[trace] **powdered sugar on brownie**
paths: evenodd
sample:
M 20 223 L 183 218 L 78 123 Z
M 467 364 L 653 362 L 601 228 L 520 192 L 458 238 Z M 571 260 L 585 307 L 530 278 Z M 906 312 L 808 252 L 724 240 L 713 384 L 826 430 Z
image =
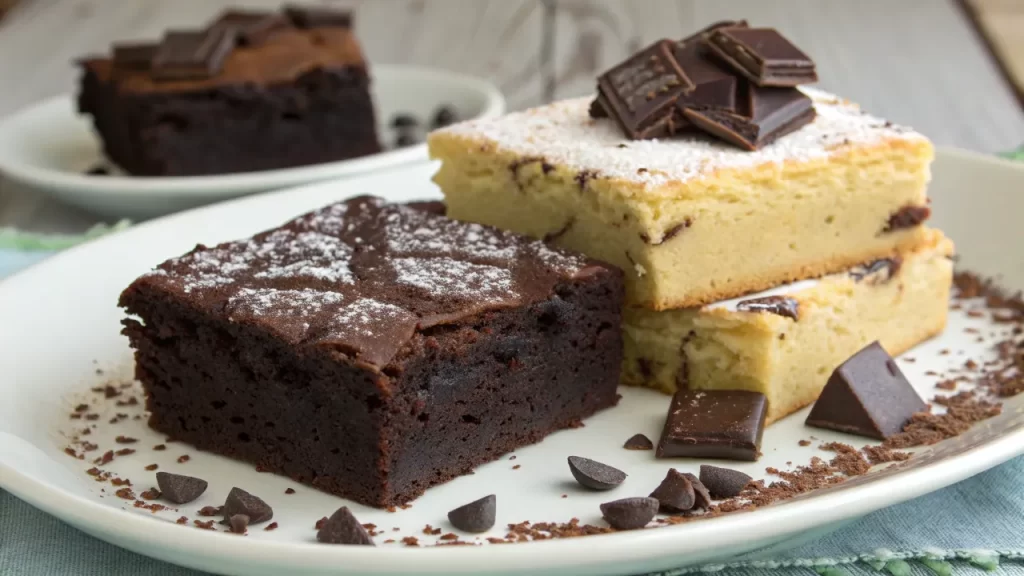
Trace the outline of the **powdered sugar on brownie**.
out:
M 506 300 L 518 296 L 513 289 L 513 278 L 510 270 L 488 265 L 475 264 L 444 257 L 437 258 L 397 258 L 392 261 L 398 283 L 420 288 L 435 297 L 476 298 L 487 300 Z
M 237 292 L 228 298 L 226 310 L 231 318 L 236 319 L 269 315 L 278 316 L 305 316 L 321 312 L 325 306 L 339 304 L 345 299 L 341 293 L 306 288 L 297 290 L 266 288 L 239 288 Z
M 850 145 L 869 145 L 891 140 L 922 140 L 923 136 L 907 128 L 898 126 L 864 113 L 855 105 L 820 90 L 800 88 L 813 99 L 817 115 L 813 122 L 757 151 L 745 151 L 698 134 L 680 136 L 662 140 L 628 140 L 612 119 L 589 118 L 588 109 L 591 98 L 571 99 L 497 118 L 473 120 L 448 127 L 435 133 L 440 136 L 450 135 L 485 141 L 500 150 L 522 157 L 534 157 L 556 166 L 562 166 L 577 171 L 594 171 L 600 176 L 624 179 L 652 187 L 675 181 L 685 181 L 711 174 L 720 169 L 753 167 L 761 164 L 811 160 L 830 156 Z

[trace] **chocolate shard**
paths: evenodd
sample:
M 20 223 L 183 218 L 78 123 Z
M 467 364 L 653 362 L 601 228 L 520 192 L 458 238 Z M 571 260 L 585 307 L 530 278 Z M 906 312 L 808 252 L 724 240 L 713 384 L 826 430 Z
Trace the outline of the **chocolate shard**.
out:
M 347 507 L 343 506 L 333 513 L 319 528 L 317 534 L 317 540 L 322 543 L 331 544 L 356 545 L 365 545 L 374 546 L 372 538 L 367 531 L 358 521 Z
M 695 495 L 694 488 L 691 482 L 686 476 L 672 467 L 659 485 L 649 496 L 656 499 L 660 502 L 660 508 L 663 512 L 674 513 L 689 511 L 695 506 Z
M 744 88 L 746 96 L 737 102 L 739 113 L 716 109 L 704 109 L 686 108 L 683 113 L 686 119 L 698 128 L 729 143 L 748 150 L 757 150 L 813 121 L 816 115 L 811 99 L 800 91 L 792 89 L 764 88 L 748 85 Z
M 737 303 L 737 310 L 749 312 L 766 312 L 793 319 L 798 321 L 799 315 L 799 302 L 792 298 L 784 296 L 767 296 L 765 297 L 743 300 Z
M 735 71 L 758 86 L 789 87 L 816 82 L 818 78 L 814 63 L 809 57 L 773 28 L 752 28 L 730 27 L 714 30 L 708 36 L 706 42 L 709 51 Z
M 261 499 L 235 486 L 229 493 L 222 510 L 225 521 L 229 521 L 232 516 L 239 514 L 243 514 L 249 517 L 250 524 L 257 524 L 270 520 L 273 516 L 273 511 L 271 507 Z
M 488 531 L 494 526 L 496 519 L 496 496 L 492 494 L 454 509 L 448 512 L 448 519 L 455 528 L 462 531 L 473 533 L 480 533 Z
M 849 274 L 852 279 L 857 282 L 861 282 L 867 277 L 877 282 L 883 283 L 888 281 L 898 274 L 902 264 L 902 258 L 898 256 L 895 257 L 879 259 L 850 269 Z
M 157 484 L 163 498 L 176 504 L 185 504 L 194 501 L 204 493 L 208 485 L 207 481 L 199 478 L 165 472 L 156 472 L 156 478 Z
M 752 461 L 758 458 L 768 402 L 762 393 L 740 390 L 719 390 L 709 391 L 681 389 L 673 396 L 656 454 L 658 458 L 677 457 L 708 458 L 721 458 Z
M 699 478 L 691 473 L 682 473 L 690 482 L 694 490 L 695 500 L 694 505 L 694 509 L 707 509 L 711 503 L 711 496 L 709 491 Z
M 305 29 L 325 27 L 335 27 L 352 28 L 352 11 L 324 7 L 312 6 L 288 5 L 284 9 L 285 16 L 297 27 Z
M 582 486 L 595 490 L 609 490 L 621 484 L 628 475 L 615 468 L 590 459 L 576 456 L 569 456 L 568 462 L 572 475 Z
M 624 444 L 623 448 L 630 450 L 649 450 L 653 449 L 653 442 L 646 435 L 638 433 L 628 439 Z
M 152 67 L 152 62 L 157 52 L 158 45 L 153 43 L 137 43 L 135 44 L 114 44 L 112 52 L 112 63 L 115 70 L 138 70 L 143 71 L 148 70 Z
M 230 28 L 234 30 L 237 43 L 243 46 L 253 46 L 261 44 L 277 32 L 291 26 L 290 21 L 278 12 L 229 9 L 222 13 L 215 21 L 210 24 L 209 28 Z
M 739 82 L 736 76 L 707 57 L 704 41 L 712 32 L 721 28 L 740 26 L 746 26 L 745 22 L 722 21 L 711 25 L 677 43 L 674 50 L 674 55 L 679 65 L 695 86 L 693 91 L 678 98 L 676 105 L 681 111 L 686 108 L 711 108 L 732 112 L 737 112 L 737 97 Z
M 661 503 L 655 498 L 638 498 L 626 498 L 601 504 L 600 508 L 603 516 L 610 526 L 618 530 L 629 530 L 643 528 L 655 517 Z
M 249 524 L 249 517 L 244 514 L 235 514 L 228 519 L 229 528 L 232 533 L 241 534 L 245 533 Z
M 166 33 L 153 58 L 150 74 L 154 80 L 182 80 L 210 78 L 220 73 L 225 58 L 235 47 L 235 30 L 223 27 L 196 32 L 186 31 L 171 31 Z
M 717 499 L 731 498 L 739 495 L 747 484 L 752 480 L 751 476 L 737 470 L 709 465 L 701 465 L 699 478 L 711 496 Z
M 598 80 L 599 99 L 601 107 L 617 122 L 626 136 L 632 139 L 656 138 L 669 134 L 675 102 L 679 96 L 693 90 L 694 85 L 677 63 L 672 50 L 674 43 L 669 40 L 660 40 L 642 50 L 600 76 Z
M 931 214 L 931 209 L 927 206 L 909 205 L 901 208 L 892 214 L 882 232 L 890 232 L 903 229 L 915 227 L 921 224 L 929 218 Z
M 856 353 L 834 370 L 805 423 L 810 426 L 835 430 L 882 440 L 900 432 L 914 413 L 926 410 L 926 405 L 899 369 L 892 357 L 875 341 Z

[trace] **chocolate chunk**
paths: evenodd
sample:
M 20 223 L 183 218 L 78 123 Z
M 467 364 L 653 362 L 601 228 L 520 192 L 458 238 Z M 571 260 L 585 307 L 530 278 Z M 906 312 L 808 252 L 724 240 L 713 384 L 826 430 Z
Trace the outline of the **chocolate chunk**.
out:
M 897 257 L 885 258 L 876 260 L 867 264 L 852 268 L 849 272 L 850 277 L 857 282 L 861 282 L 864 278 L 873 276 L 884 271 L 885 275 L 881 279 L 882 282 L 886 282 L 896 275 L 900 270 L 902 263 L 902 258 Z
M 671 125 L 675 101 L 682 95 L 691 92 L 695 86 L 676 61 L 673 51 L 674 43 L 666 39 L 656 42 L 600 76 L 598 80 L 600 104 L 616 121 L 626 136 L 632 139 L 656 138 L 671 133 Z
M 901 208 L 892 214 L 882 232 L 889 232 L 902 229 L 914 227 L 920 225 L 930 217 L 931 209 L 927 206 L 909 205 Z
M 438 129 L 453 124 L 458 121 L 458 116 L 452 107 L 448 106 L 440 106 L 433 116 L 431 123 L 431 129 Z
M 672 467 L 661 483 L 649 496 L 659 501 L 661 510 L 668 513 L 676 513 L 691 510 L 695 503 L 695 494 L 693 485 L 687 477 Z
M 420 121 L 414 115 L 406 113 L 396 113 L 391 119 L 389 125 L 393 128 L 399 129 L 400 128 L 415 128 L 420 125 Z
M 751 28 L 731 27 L 717 29 L 708 35 L 706 42 L 709 51 L 731 67 L 735 71 L 759 86 L 790 87 L 818 81 L 814 63 L 809 57 L 773 28 Z
M 646 435 L 638 433 L 631 437 L 625 442 L 623 447 L 629 450 L 649 450 L 653 449 L 653 443 Z
M 806 421 L 806 425 L 835 430 L 882 440 L 900 432 L 914 413 L 924 411 L 926 406 L 888 353 L 876 341 L 856 353 L 837 368 L 833 372 Z
M 686 108 L 683 112 L 684 117 L 699 129 L 736 146 L 752 151 L 763 147 L 813 121 L 816 115 L 811 99 L 797 89 L 761 88 L 747 85 L 746 96 L 737 104 L 743 113 L 733 113 L 726 110 Z
M 296 27 L 306 29 L 324 27 L 335 27 L 352 28 L 352 11 L 322 7 L 287 5 L 284 9 L 285 15 Z
M 711 496 L 709 491 L 700 480 L 699 478 L 691 473 L 682 473 L 690 482 L 694 490 L 695 500 L 694 505 L 694 509 L 706 509 L 710 506 L 711 500 Z
M 588 110 L 588 113 L 591 118 L 607 118 L 608 114 L 599 100 L 596 97 L 591 103 Z
M 250 520 L 248 516 L 244 514 L 234 514 L 228 521 L 231 533 L 244 534 L 250 522 Z
M 365 528 L 361 525 L 348 508 L 343 506 L 335 512 L 324 522 L 318 527 L 317 540 L 322 543 L 331 544 L 356 545 L 365 545 L 374 546 L 373 540 Z
M 235 33 L 233 29 L 221 27 L 198 32 L 171 31 L 166 33 L 153 58 L 150 75 L 155 80 L 175 80 L 202 79 L 214 76 L 220 72 L 225 58 L 235 46 Z
M 166 472 L 156 472 L 156 479 L 158 486 L 163 498 L 177 504 L 184 504 L 194 501 L 204 493 L 208 485 L 207 481 L 198 478 Z
M 486 532 L 494 526 L 496 515 L 496 496 L 493 494 L 451 510 L 448 514 L 449 521 L 456 529 L 472 533 L 479 533 Z
M 752 479 L 752 477 L 740 471 L 711 465 L 700 465 L 700 481 L 707 489 L 710 495 L 717 499 L 723 499 L 737 496 Z
M 763 431 L 767 405 L 765 395 L 756 392 L 740 390 L 707 391 L 680 389 L 675 395 L 671 403 L 657 451 L 658 458 L 675 457 L 720 458 L 756 461 Z
M 660 502 L 654 498 L 634 497 L 636 498 L 626 498 L 601 504 L 600 508 L 604 518 L 610 526 L 618 530 L 629 530 L 643 528 L 653 519 L 659 508 Z
M 121 44 L 113 46 L 112 57 L 112 63 L 115 70 L 119 69 L 126 70 L 148 70 L 152 67 L 152 62 L 157 52 L 158 45 L 151 43 L 145 43 L 141 44 Z
M 708 28 L 680 42 L 675 46 L 674 55 L 680 67 L 695 85 L 692 92 L 680 96 L 676 104 L 681 109 L 689 107 L 709 107 L 732 112 L 737 112 L 737 96 L 739 81 L 735 76 L 706 57 L 702 39 L 716 28 Z M 721 27 L 724 23 L 713 25 Z
M 737 310 L 748 312 L 766 312 L 797 320 L 799 316 L 799 302 L 792 298 L 783 296 L 767 296 L 765 297 L 743 300 L 737 303 Z
M 595 490 L 609 490 L 621 484 L 626 478 L 627 474 L 615 468 L 590 459 L 571 455 L 568 459 L 569 466 L 573 476 L 582 486 Z
M 282 15 L 276 12 L 229 9 L 221 14 L 209 27 L 210 29 L 219 28 L 229 28 L 233 30 L 237 44 L 245 46 L 253 46 L 261 44 L 277 32 L 290 27 L 290 22 Z
M 251 524 L 257 524 L 270 520 L 273 516 L 273 509 L 261 499 L 239 488 L 235 487 L 230 491 L 223 507 L 223 514 L 226 521 L 236 514 L 243 514 L 248 516 Z

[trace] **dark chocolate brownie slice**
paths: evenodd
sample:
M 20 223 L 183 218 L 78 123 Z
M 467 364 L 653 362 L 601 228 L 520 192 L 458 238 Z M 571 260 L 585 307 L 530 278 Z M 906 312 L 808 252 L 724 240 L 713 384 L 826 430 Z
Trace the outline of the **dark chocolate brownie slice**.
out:
M 367 65 L 352 31 L 343 20 L 324 20 L 322 25 L 299 26 L 277 13 L 227 12 L 201 32 L 169 32 L 160 44 L 114 47 L 112 58 L 85 59 L 78 103 L 80 112 L 91 115 L 109 159 L 131 174 L 149 176 L 205 175 L 273 169 L 327 162 L 380 152 Z
M 139 278 L 120 296 L 129 315 L 124 330 L 136 352 L 136 375 L 146 388 L 151 427 L 203 449 L 252 462 L 258 466 L 369 505 L 386 506 L 407 502 L 429 488 L 559 429 L 577 426 L 583 418 L 615 404 L 621 354 L 620 312 L 623 302 L 623 273 L 613 267 L 514 234 L 445 218 L 433 207 L 393 205 L 372 197 L 360 197 L 312 212 L 251 239 L 196 249 Z

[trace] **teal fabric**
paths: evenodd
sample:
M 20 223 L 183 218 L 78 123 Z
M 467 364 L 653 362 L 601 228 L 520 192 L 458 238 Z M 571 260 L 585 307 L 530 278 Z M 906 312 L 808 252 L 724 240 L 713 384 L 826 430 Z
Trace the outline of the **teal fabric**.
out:
M 816 541 L 787 550 L 782 547 L 758 552 L 756 556 L 738 557 L 728 564 L 706 566 L 668 572 L 665 576 L 712 573 L 746 576 L 858 576 L 862 575 L 911 576 L 1004 574 L 1024 576 L 1024 456 L 953 486 L 906 503 L 876 512 Z M 46 575 L 89 576 L 200 576 L 199 572 L 180 568 L 119 549 L 88 536 L 0 491 L 0 576 L 42 576 Z M 76 240 L 68 237 L 45 237 L 0 230 L 0 278 L 41 259 Z M 110 229 L 98 228 L 89 235 L 105 234 Z M 1024 161 L 1024 148 L 1012 154 Z

